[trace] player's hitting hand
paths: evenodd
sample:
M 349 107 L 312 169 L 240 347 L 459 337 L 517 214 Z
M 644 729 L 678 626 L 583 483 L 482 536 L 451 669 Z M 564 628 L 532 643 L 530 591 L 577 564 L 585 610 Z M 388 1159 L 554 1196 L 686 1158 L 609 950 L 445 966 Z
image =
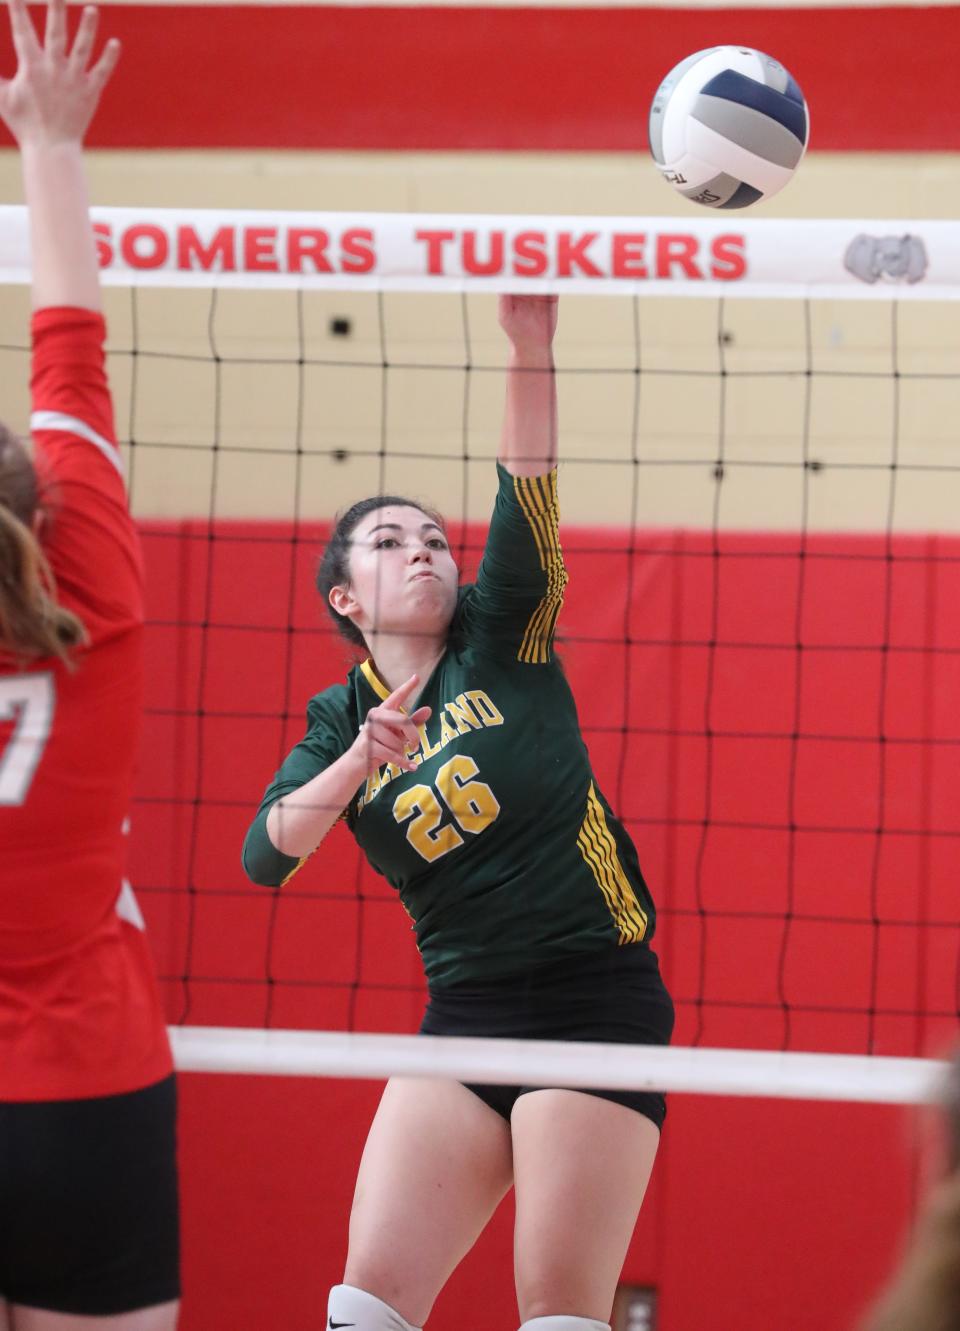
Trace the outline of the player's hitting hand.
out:
M 90 64 L 98 21 L 97 10 L 91 6 L 85 8 L 71 49 L 68 44 L 65 0 L 49 0 L 43 44 L 38 38 L 24 0 L 7 0 L 13 43 L 18 63 L 13 79 L 0 79 L 0 116 L 21 147 L 34 146 L 52 147 L 81 144 L 102 92 L 115 67 L 121 51 L 118 39 L 109 39 L 96 63 Z
M 555 295 L 530 295 L 502 294 L 499 298 L 498 314 L 501 327 L 509 339 L 516 353 L 531 353 L 548 351 L 552 344 L 557 324 L 559 297 Z
M 427 721 L 431 714 L 431 707 L 422 707 L 409 714 L 403 710 L 406 702 L 420 686 L 419 676 L 414 674 L 382 703 L 369 711 L 352 748 L 362 754 L 368 774 L 389 762 L 405 771 L 414 771 L 417 765 L 406 756 L 406 751 L 419 745 L 421 739 L 416 728 Z

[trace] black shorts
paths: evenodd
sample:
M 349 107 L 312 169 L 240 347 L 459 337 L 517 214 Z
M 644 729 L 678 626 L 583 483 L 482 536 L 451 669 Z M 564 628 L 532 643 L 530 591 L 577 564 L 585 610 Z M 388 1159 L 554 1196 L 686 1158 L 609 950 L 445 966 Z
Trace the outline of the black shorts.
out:
M 82 1100 L 0 1104 L 0 1300 L 48 1311 L 103 1317 L 179 1299 L 179 1225 L 176 1162 L 176 1089 L 173 1075 L 156 1084 L 132 1093 Z
M 531 969 L 525 976 L 432 988 L 419 1033 L 433 1035 L 581 1041 L 660 1045 L 669 1045 L 674 1023 L 674 1006 L 661 978 L 656 955 L 643 943 L 578 955 Z M 587 1089 L 586 1093 L 629 1106 L 662 1127 L 666 1111 L 664 1095 L 647 1091 Z M 540 1087 L 468 1084 L 468 1088 L 508 1120 L 518 1096 Z

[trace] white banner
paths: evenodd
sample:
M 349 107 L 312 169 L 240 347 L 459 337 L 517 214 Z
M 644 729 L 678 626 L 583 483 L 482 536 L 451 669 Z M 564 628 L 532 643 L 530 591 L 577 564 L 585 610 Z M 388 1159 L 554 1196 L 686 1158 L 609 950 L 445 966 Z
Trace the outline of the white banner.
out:
M 286 288 L 406 291 L 521 290 L 628 295 L 960 299 L 960 224 L 950 220 L 759 220 L 726 213 L 688 218 L 566 217 L 294 212 L 121 208 L 99 208 L 92 211 L 103 280 L 110 285 Z M 0 284 L 29 281 L 29 251 L 25 208 L 0 207 Z

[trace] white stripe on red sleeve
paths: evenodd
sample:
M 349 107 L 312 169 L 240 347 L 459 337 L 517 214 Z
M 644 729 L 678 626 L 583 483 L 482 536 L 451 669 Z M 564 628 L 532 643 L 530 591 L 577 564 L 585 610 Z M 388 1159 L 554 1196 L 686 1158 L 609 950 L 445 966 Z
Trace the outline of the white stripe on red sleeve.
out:
M 34 411 L 31 416 L 31 431 L 54 431 L 72 434 L 84 439 L 98 448 L 122 476 L 124 475 L 123 461 L 117 448 L 83 421 L 71 416 L 53 411 Z

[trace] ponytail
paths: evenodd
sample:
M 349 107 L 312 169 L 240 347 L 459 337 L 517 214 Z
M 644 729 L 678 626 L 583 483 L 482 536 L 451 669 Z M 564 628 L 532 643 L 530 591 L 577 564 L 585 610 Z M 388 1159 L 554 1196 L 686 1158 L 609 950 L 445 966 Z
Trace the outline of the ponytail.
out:
M 40 507 L 36 474 L 24 447 L 10 431 L 0 424 L 0 645 L 23 663 L 53 655 L 72 667 L 71 653 L 86 641 L 86 631 L 77 616 L 57 603 L 55 578 L 33 529 L 33 520 Z

